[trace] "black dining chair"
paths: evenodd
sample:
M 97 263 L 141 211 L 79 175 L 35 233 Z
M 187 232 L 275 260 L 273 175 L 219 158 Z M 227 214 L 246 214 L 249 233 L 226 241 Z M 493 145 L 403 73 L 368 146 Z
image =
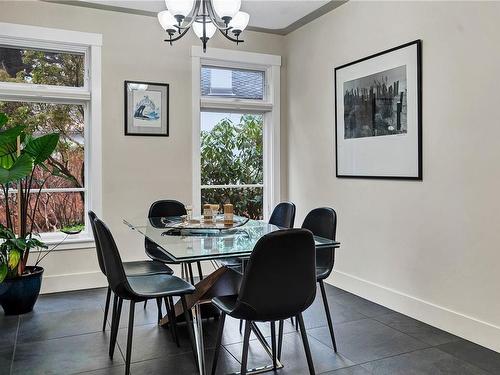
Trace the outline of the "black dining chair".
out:
M 159 262 L 149 261 L 133 261 L 131 262 L 124 262 L 123 265 L 126 275 L 129 276 L 151 274 L 173 274 L 173 270 L 169 267 Z M 94 222 L 99 217 L 92 211 L 88 211 L 88 215 L 95 243 L 98 262 L 101 271 L 106 277 L 106 271 L 103 260 L 99 240 L 96 233 Z M 106 327 L 107 319 L 112 291 L 108 284 L 102 330 L 104 331 Z M 157 300 L 158 310 L 158 321 L 162 318 L 161 304 L 161 299 Z M 116 298 L 115 303 L 116 305 Z
M 176 200 L 161 200 L 153 202 L 148 213 L 148 218 L 160 217 L 179 216 L 179 217 L 187 214 L 184 204 Z M 145 237 L 145 246 L 146 254 L 152 259 L 167 264 L 175 264 L 154 242 Z M 191 262 L 186 262 L 181 264 L 186 275 L 193 284 L 194 282 L 193 271 Z M 200 280 L 203 279 L 203 275 L 202 271 L 201 262 L 196 262 Z
M 335 352 L 337 352 L 337 348 L 331 315 L 329 307 L 324 284 L 324 280 L 329 277 L 334 267 L 335 255 L 335 251 L 334 247 L 316 249 L 316 278 L 320 288 L 329 330 L 333 346 Z M 302 228 L 310 230 L 314 235 L 332 240 L 336 239 L 337 216 L 334 209 L 326 207 L 314 209 L 308 213 L 302 225 Z M 279 342 L 278 347 L 281 348 L 282 338 L 282 327 L 280 322 L 279 337 Z
M 194 341 L 194 332 L 191 324 L 186 301 L 186 295 L 191 294 L 195 291 L 194 286 L 175 276 L 166 274 L 154 274 L 138 276 L 127 276 L 117 247 L 113 237 L 108 227 L 100 219 L 96 219 L 94 222 L 102 253 L 103 260 L 109 285 L 118 298 L 118 305 L 112 319 L 111 343 L 109 356 L 113 357 L 118 331 L 119 322 L 123 300 L 130 300 L 125 370 L 125 374 L 129 375 L 130 368 L 134 320 L 135 304 L 144 300 L 161 298 L 166 299 L 177 295 L 181 299 L 192 348 L 196 361 L 196 351 Z
M 222 297 L 216 297 L 211 301 L 221 312 L 215 352 L 212 369 L 212 375 L 216 372 L 218 356 L 220 352 L 225 319 L 226 315 L 245 321 L 245 326 L 241 367 L 241 374 L 245 375 L 247 371 L 247 361 L 251 329 L 254 322 L 270 322 L 273 364 L 275 371 L 277 366 L 277 360 L 275 322 L 294 317 L 298 320 L 310 374 L 314 374 L 314 367 L 302 316 L 302 312 L 314 302 L 316 291 L 315 258 L 315 246 L 312 233 L 304 229 L 290 229 L 277 231 L 263 236 L 256 244 L 247 264 L 240 289 L 238 295 Z
M 269 220 L 269 223 L 277 226 L 283 229 L 289 228 L 293 228 L 295 219 L 296 207 L 294 203 L 290 202 L 280 202 L 274 209 Z

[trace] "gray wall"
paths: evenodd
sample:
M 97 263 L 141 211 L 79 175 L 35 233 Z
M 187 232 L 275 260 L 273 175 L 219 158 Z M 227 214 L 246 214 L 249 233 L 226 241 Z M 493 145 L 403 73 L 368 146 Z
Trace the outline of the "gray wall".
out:
M 500 57 L 498 25 L 500 4 L 481 2 L 363 2 L 351 1 L 287 36 L 288 190 L 289 198 L 297 204 L 299 224 L 308 210 L 318 206 L 329 205 L 336 209 L 339 217 L 338 236 L 343 245 L 337 254 L 336 272 L 329 281 L 356 293 L 496 349 L 500 351 L 500 275 L 498 271 L 500 235 L 498 213 L 500 209 L 500 135 L 498 97 Z M 335 178 L 333 73 L 335 67 L 419 38 L 423 40 L 423 182 L 339 179 Z
M 102 61 L 102 104 L 103 214 L 116 238 L 124 259 L 131 260 L 145 258 L 143 241 L 136 232 L 131 232 L 122 222 L 122 218 L 145 216 L 150 204 L 155 200 L 168 197 L 191 203 L 192 169 L 192 141 L 191 46 L 200 44 L 192 32 L 172 46 L 163 42 L 164 36 L 157 18 L 35 1 L 0 1 L 0 22 L 8 22 L 103 34 Z M 123 100 L 123 80 L 133 80 L 170 83 L 170 137 L 124 137 Z M 49 292 L 105 285 L 99 270 L 94 249 L 79 249 L 55 252 L 45 259 L 43 265 L 46 269 L 42 292 Z M 209 42 L 209 47 L 216 47 L 282 55 L 284 45 L 282 36 L 247 31 L 244 43 L 238 46 L 219 35 Z

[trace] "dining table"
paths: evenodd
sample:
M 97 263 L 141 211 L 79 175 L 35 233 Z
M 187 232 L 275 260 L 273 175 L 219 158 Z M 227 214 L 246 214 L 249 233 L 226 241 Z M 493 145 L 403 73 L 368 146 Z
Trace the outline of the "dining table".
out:
M 237 295 L 245 269 L 245 265 L 257 241 L 265 235 L 283 229 L 260 220 L 254 220 L 235 215 L 233 225 L 225 225 L 222 217 L 217 218 L 210 223 L 205 223 L 202 217 L 194 218 L 189 221 L 184 217 L 146 217 L 142 216 L 123 219 L 124 224 L 152 242 L 175 264 L 187 264 L 203 261 L 210 261 L 214 267 L 214 271 L 201 279 L 195 284 L 195 292 L 186 299 L 187 306 L 191 311 L 197 357 L 197 367 L 200 375 L 206 375 L 206 364 L 203 337 L 203 330 L 202 319 L 217 312 L 211 306 L 211 299 L 218 296 Z M 341 243 L 330 239 L 314 236 L 316 249 L 339 248 Z M 272 359 L 272 351 L 264 336 L 257 325 L 253 323 L 252 330 L 266 352 Z M 273 369 L 273 365 L 263 365 L 249 370 L 248 374 L 262 373 Z M 183 314 L 183 308 L 180 301 L 174 305 L 174 314 L 180 318 Z M 169 323 L 169 318 L 167 314 L 160 322 L 161 326 Z M 226 259 L 231 259 L 230 265 L 224 265 Z M 282 368 L 283 364 L 278 360 L 278 368 Z M 187 273 L 184 277 L 189 280 Z

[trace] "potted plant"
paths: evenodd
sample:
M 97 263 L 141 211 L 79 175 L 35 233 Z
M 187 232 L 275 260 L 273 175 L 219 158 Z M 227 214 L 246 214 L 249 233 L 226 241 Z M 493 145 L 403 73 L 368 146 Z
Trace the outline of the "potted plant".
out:
M 44 163 L 54 151 L 59 141 L 59 133 L 52 133 L 37 137 L 29 133 L 26 126 L 20 125 L 7 127 L 8 118 L 4 113 L 0 113 L 0 186 L 4 203 L 5 212 L 1 213 L 5 224 L 0 224 L 0 304 L 3 308 L 6 315 L 23 314 L 32 310 L 40 291 L 43 269 L 36 264 L 32 266 L 28 266 L 30 250 L 36 248 L 48 248 L 33 231 L 34 220 L 41 191 L 48 176 L 53 174 Z M 50 173 L 38 173 L 41 169 Z

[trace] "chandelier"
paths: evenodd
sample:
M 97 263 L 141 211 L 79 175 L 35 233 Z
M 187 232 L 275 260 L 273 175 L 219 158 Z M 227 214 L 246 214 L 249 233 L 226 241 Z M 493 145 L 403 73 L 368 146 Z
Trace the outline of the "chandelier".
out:
M 158 19 L 162 27 L 168 35 L 168 39 L 164 39 L 171 44 L 184 36 L 192 26 L 193 31 L 202 42 L 204 53 L 206 50 L 206 45 L 209 39 L 213 37 L 218 29 L 227 39 L 238 44 L 244 41 L 240 39 L 241 34 L 248 24 L 250 14 L 240 11 L 241 4 L 241 0 L 165 0 L 167 10 L 158 13 Z

